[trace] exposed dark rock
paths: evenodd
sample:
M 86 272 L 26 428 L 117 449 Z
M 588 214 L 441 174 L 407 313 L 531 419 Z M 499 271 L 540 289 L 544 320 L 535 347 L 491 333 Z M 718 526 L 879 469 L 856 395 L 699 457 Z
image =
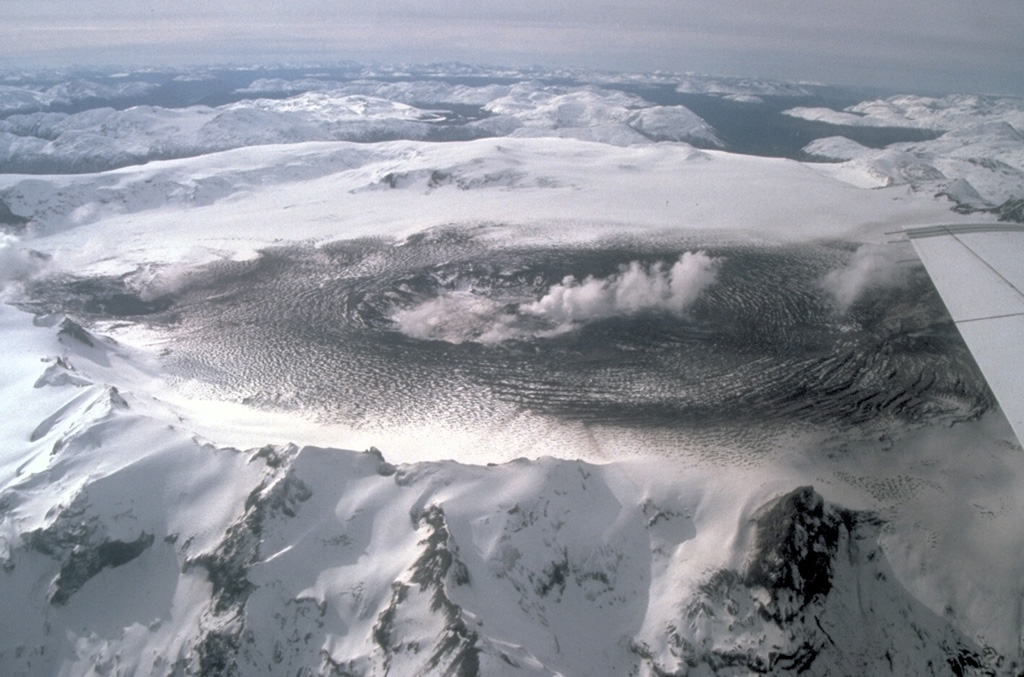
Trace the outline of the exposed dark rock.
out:
M 389 670 L 395 655 L 402 652 L 418 653 L 424 647 L 405 643 L 395 630 L 397 622 L 403 611 L 403 604 L 414 594 L 430 594 L 430 610 L 439 616 L 440 630 L 422 666 L 423 671 L 459 677 L 475 677 L 480 674 L 478 634 L 468 628 L 462 616 L 462 609 L 449 598 L 447 589 L 449 585 L 465 585 L 469 583 L 468 569 L 457 557 L 457 548 L 451 541 L 443 510 L 438 506 L 431 506 L 418 516 L 418 524 L 425 533 L 419 544 L 425 548 L 410 569 L 409 583 L 395 582 L 392 587 L 392 597 L 387 607 L 379 615 L 373 630 L 374 641 L 384 652 L 385 674 Z
M 655 676 L 684 675 L 699 667 L 703 674 L 893 674 L 927 664 L 926 674 L 990 676 L 994 663 L 944 619 L 927 610 L 896 582 L 876 541 L 881 523 L 873 514 L 846 510 L 827 504 L 811 487 L 801 487 L 764 505 L 755 516 L 755 534 L 745 571 L 718 570 L 686 602 L 679 621 L 669 626 L 665 637 L 633 642 L 630 647 Z M 662 650 L 651 649 L 654 642 L 663 643 Z
M 995 207 L 985 208 L 978 207 L 965 203 L 957 202 L 952 211 L 962 214 L 972 214 L 981 212 L 995 214 L 1000 222 L 1024 223 L 1024 198 L 1010 198 Z M 940 193 L 937 197 L 944 194 Z
M 46 528 L 38 529 L 22 534 L 23 541 L 28 548 L 56 559 L 62 559 L 66 553 L 78 546 L 102 539 L 96 536 L 101 532 L 96 517 L 86 517 L 87 501 L 85 496 L 81 495 L 68 506 L 58 506 L 56 519 Z
M 998 216 L 999 221 L 1008 222 L 1024 223 L 1024 198 L 1010 198 L 1000 205 L 990 210 Z
M 61 323 L 58 335 L 63 337 L 67 337 L 91 347 L 95 345 L 93 335 L 79 324 L 69 318 L 65 318 Z
M 12 546 L 5 537 L 0 536 L 0 569 L 6 572 L 14 571 L 15 563 L 11 554 Z M 0 495 L 0 525 L 5 521 L 12 506 L 8 497 Z
M 68 359 L 58 355 L 34 383 L 35 389 L 47 386 L 58 387 L 69 385 L 79 387 L 91 385 L 94 383 L 80 375 Z
M 299 504 L 309 499 L 312 493 L 304 483 L 290 472 L 275 481 L 263 483 L 252 491 L 245 502 L 245 512 L 239 520 L 229 527 L 220 545 L 215 551 L 199 555 L 186 561 L 186 570 L 194 566 L 205 568 L 212 585 L 215 610 L 219 615 L 233 609 L 240 611 L 254 587 L 247 577 L 248 568 L 259 560 L 261 537 L 265 520 L 274 515 L 281 514 L 287 517 L 294 517 Z
M 444 594 L 443 587 L 450 573 L 452 582 L 456 585 L 465 585 L 469 583 L 469 573 L 464 564 L 456 558 L 457 549 L 451 541 L 443 509 L 435 505 L 428 508 L 419 516 L 420 528 L 426 527 L 428 535 L 419 543 L 425 547 L 423 552 L 413 565 L 411 581 L 419 585 L 421 590 L 429 588 Z
M 349 662 L 340 662 L 333 659 L 327 651 L 322 651 L 320 656 L 321 660 L 321 665 L 319 674 L 328 677 L 366 677 L 366 671 L 361 669 Z
M 204 635 L 203 639 L 196 647 L 196 651 L 199 661 L 200 677 L 234 677 L 240 673 L 236 661 L 240 643 L 240 637 L 238 633 L 224 631 L 226 632 L 211 632 Z
M 751 587 L 760 586 L 770 590 L 775 597 L 784 591 L 795 593 L 804 606 L 815 597 L 827 595 L 831 589 L 832 561 L 838 547 L 841 528 L 851 529 L 855 521 L 853 513 L 837 509 L 825 511 L 823 499 L 810 487 L 801 487 L 779 499 L 759 516 L 756 523 L 756 542 L 745 576 L 745 583 Z
M 384 659 L 385 673 L 390 664 L 392 655 L 400 646 L 399 642 L 394 636 L 394 632 L 399 608 L 407 598 L 410 586 L 395 581 L 392 585 L 392 595 L 388 606 L 380 613 L 372 630 L 373 641 L 384 651 Z
M 261 459 L 268 467 L 275 469 L 282 467 L 287 460 L 289 454 L 295 450 L 295 446 L 290 446 L 282 450 L 273 445 L 266 445 L 255 452 L 250 459 L 250 463 Z
M 386 461 L 386 460 L 383 454 L 377 447 L 372 446 L 365 452 L 377 458 L 379 462 L 377 473 L 382 476 L 387 477 L 393 476 L 397 471 L 396 466 Z
M 54 588 L 50 598 L 50 604 L 62 605 L 89 580 L 105 569 L 119 567 L 135 559 L 154 543 L 154 534 L 144 532 L 133 541 L 108 540 L 95 546 L 83 545 L 76 546 L 62 565 L 60 572 L 54 582 Z
M 541 577 L 536 582 L 535 589 L 538 595 L 545 597 L 554 592 L 559 598 L 564 592 L 567 580 L 570 574 L 570 567 L 567 554 L 564 550 L 560 560 L 550 562 L 544 569 Z
M 312 494 L 308 487 L 289 470 L 281 475 L 264 481 L 250 493 L 245 502 L 245 513 L 228 528 L 218 548 L 212 552 L 204 553 L 186 561 L 185 570 L 198 566 L 205 569 L 212 586 L 213 613 L 226 624 L 217 630 L 205 633 L 196 648 L 202 677 L 232 677 L 239 674 L 238 655 L 244 632 L 244 607 L 256 587 L 248 578 L 248 569 L 261 559 L 260 547 L 266 522 L 276 516 L 294 517 L 299 505 L 310 498 Z M 272 447 L 265 447 L 254 454 L 252 459 L 263 458 L 271 468 L 283 468 L 286 454 Z

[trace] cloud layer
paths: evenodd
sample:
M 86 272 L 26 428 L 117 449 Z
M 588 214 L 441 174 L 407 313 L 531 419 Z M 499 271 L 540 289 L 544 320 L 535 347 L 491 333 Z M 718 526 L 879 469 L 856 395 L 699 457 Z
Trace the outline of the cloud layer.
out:
M 1024 24 L 1024 3 L 1014 0 L 866 2 L 841 4 L 788 0 L 782 4 L 748 0 L 725 0 L 709 3 L 644 0 L 629 5 L 603 0 L 574 4 L 533 1 L 517 3 L 471 2 L 426 3 L 403 0 L 396 2 L 295 3 L 168 3 L 151 0 L 120 4 L 90 0 L 75 3 L 43 1 L 6 3 L 1 35 L 7 59 L 49 64 L 134 62 L 332 60 L 352 58 L 364 61 L 405 62 L 459 61 L 481 63 L 566 65 L 623 70 L 662 69 L 907 88 L 1022 93 L 1019 65 L 1024 53 L 1018 27 Z

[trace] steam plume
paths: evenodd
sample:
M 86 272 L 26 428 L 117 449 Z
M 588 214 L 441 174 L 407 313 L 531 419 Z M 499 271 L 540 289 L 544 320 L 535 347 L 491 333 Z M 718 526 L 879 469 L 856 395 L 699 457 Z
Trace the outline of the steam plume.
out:
M 559 325 L 592 321 L 617 316 L 627 316 L 647 311 L 664 312 L 680 316 L 694 303 L 704 289 L 715 281 L 720 261 L 702 252 L 685 252 L 669 270 L 660 261 L 645 269 L 640 262 L 634 261 L 607 278 L 588 277 L 581 282 L 571 276 L 564 278 L 561 284 L 554 285 L 544 297 L 523 309 L 527 313 L 544 317 Z
M 857 300 L 870 290 L 901 287 L 906 284 L 908 277 L 907 269 L 898 263 L 902 252 L 893 246 L 865 244 L 859 247 L 845 266 L 830 271 L 823 280 L 823 286 L 840 312 L 846 313 Z
M 704 290 L 715 281 L 721 261 L 701 252 L 686 252 L 671 267 L 659 262 L 646 267 L 637 260 L 622 266 L 618 272 L 604 278 L 588 276 L 582 282 L 570 275 L 555 285 L 540 299 L 511 309 L 490 299 L 467 292 L 451 292 L 398 312 L 393 318 L 401 332 L 412 338 L 460 343 L 464 342 L 497 343 L 505 340 L 551 336 L 567 332 L 586 323 L 618 316 L 629 316 L 644 312 L 665 313 L 682 317 Z

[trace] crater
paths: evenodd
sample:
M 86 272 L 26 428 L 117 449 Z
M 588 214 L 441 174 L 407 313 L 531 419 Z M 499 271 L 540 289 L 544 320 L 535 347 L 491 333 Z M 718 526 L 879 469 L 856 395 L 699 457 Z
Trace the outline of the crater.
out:
M 220 262 L 192 275 L 190 286 L 144 306 L 77 302 L 87 281 L 56 281 L 43 295 L 51 300 L 66 297 L 80 314 L 92 320 L 119 318 L 127 307 L 140 312 L 133 320 L 162 330 L 171 338 L 171 370 L 183 378 L 200 380 L 228 399 L 245 392 L 248 404 L 303 411 L 323 422 L 378 428 L 411 426 L 492 432 L 539 418 L 633 430 L 686 430 L 700 434 L 761 426 L 785 426 L 867 434 L 881 427 L 975 418 L 993 405 L 991 394 L 920 264 L 904 262 L 900 285 L 866 289 L 841 313 L 823 285 L 826 275 L 854 259 L 855 243 L 758 244 L 680 239 L 672 242 L 624 241 L 581 247 L 527 247 L 459 231 L 437 231 L 401 242 L 364 240 L 266 250 L 252 262 Z M 716 275 L 682 313 L 666 312 L 655 307 L 603 316 L 553 332 L 517 331 L 506 340 L 450 342 L 402 334 L 397 314 L 456 293 L 478 302 L 471 321 L 484 322 L 515 316 L 567 279 L 610 279 L 635 261 L 643 271 L 670 265 L 687 252 L 699 251 L 719 262 Z

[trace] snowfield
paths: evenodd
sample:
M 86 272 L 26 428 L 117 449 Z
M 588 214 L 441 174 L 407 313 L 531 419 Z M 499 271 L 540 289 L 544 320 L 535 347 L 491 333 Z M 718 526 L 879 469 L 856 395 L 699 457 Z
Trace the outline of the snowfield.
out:
M 257 72 L 224 90 L 225 102 L 121 106 L 171 87 L 206 86 L 201 78 L 67 84 L 18 81 L 0 92 L 0 337 L 0 401 L 4 441 L 0 464 L 0 675 L 705 675 L 788 674 L 1018 675 L 1024 667 L 1023 451 L 913 252 L 894 232 L 927 224 L 998 224 L 994 207 L 1023 198 L 1024 146 L 1019 101 L 899 97 L 840 111 L 811 106 L 788 114 L 842 125 L 921 126 L 946 132 L 934 140 L 871 148 L 838 135 L 819 137 L 806 150 L 825 163 L 743 155 L 691 109 L 647 100 L 625 84 L 714 97 L 748 108 L 778 97 L 815 99 L 815 86 L 681 76 L 561 78 L 431 71 L 430 77 Z M 95 100 L 108 103 L 76 112 L 59 107 Z
M 315 141 L 380 141 L 394 139 L 460 140 L 496 136 L 557 136 L 588 139 L 622 146 L 661 140 L 689 141 L 716 148 L 722 145 L 709 124 L 682 106 L 652 106 L 638 97 L 591 87 L 550 87 L 527 82 L 505 88 L 486 87 L 420 91 L 393 87 L 347 87 L 306 91 L 281 99 L 252 98 L 214 108 L 202 105 L 176 109 L 145 105 L 125 109 L 97 108 L 78 113 L 42 112 L 10 116 L 0 121 L 0 160 L 8 171 L 65 173 L 103 170 L 155 160 L 196 156 L 229 149 L 261 145 Z M 479 119 L 463 124 L 445 124 L 450 116 L 442 107 L 451 104 L 480 106 Z M 419 106 L 440 106 L 436 111 L 400 102 L 411 99 Z M 376 93 L 392 96 L 400 100 L 382 98 Z M 256 82 L 258 92 L 268 87 Z M 365 90 L 374 94 L 350 93 Z
M 551 243 L 591 240 L 621 232 L 678 231 L 747 231 L 757 236 L 786 240 L 825 237 L 883 240 L 886 228 L 959 219 L 944 202 L 911 193 L 902 185 L 889 190 L 863 190 L 825 176 L 817 165 L 699 150 L 681 143 L 619 147 L 578 140 L 545 137 L 442 144 L 400 141 L 372 144 L 333 143 L 258 146 L 172 162 L 158 162 L 98 174 L 25 176 L 13 174 L 0 177 L 0 197 L 14 214 L 31 216 L 32 242 L 77 269 L 101 261 L 130 268 L 147 263 L 176 263 L 180 257 L 244 256 L 273 243 L 378 236 L 399 237 L 446 224 L 500 223 L 526 230 L 520 237 L 536 237 Z M 193 225 L 182 229 L 183 217 Z
M 893 144 L 885 149 L 868 149 L 842 137 L 826 138 L 813 141 L 805 150 L 813 156 L 846 162 L 832 168 L 834 175 L 861 185 L 907 185 L 918 191 L 940 195 L 965 208 L 986 208 L 1024 199 L 1024 135 L 1024 102 L 1010 97 L 994 98 L 961 95 L 942 98 L 902 96 L 862 103 L 840 112 L 825 108 L 795 108 L 785 112 L 795 117 L 846 126 L 912 127 L 942 131 L 942 135 L 931 141 Z M 866 183 L 860 183 L 865 176 L 870 177 Z

